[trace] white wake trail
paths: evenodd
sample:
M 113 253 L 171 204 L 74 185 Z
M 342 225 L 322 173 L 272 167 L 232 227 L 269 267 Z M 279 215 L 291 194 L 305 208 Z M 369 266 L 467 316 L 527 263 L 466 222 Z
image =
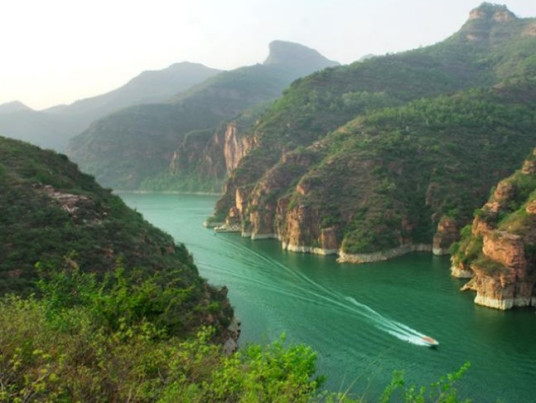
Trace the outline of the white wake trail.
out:
M 261 253 L 252 250 L 248 248 L 248 252 L 251 256 L 252 260 L 257 259 L 268 264 L 282 269 L 285 273 L 298 282 L 298 284 L 290 283 L 293 289 L 287 292 L 276 286 L 263 282 L 256 281 L 258 285 L 271 291 L 303 300 L 317 303 L 322 301 L 338 308 L 360 316 L 368 320 L 377 328 L 403 341 L 413 344 L 423 346 L 430 346 L 430 340 L 434 340 L 424 334 L 402 323 L 396 321 L 384 316 L 367 305 L 359 302 L 354 298 L 334 291 L 316 282 L 303 273 L 295 271 L 278 261 Z M 301 282 L 303 286 L 299 284 Z

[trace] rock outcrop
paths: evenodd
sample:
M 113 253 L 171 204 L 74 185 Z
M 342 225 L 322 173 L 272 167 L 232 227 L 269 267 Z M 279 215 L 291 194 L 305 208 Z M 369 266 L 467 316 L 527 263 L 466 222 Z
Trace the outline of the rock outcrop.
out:
M 533 153 L 524 163 L 522 168 L 510 177 L 500 182 L 487 203 L 476 214 L 470 231 L 466 230 L 452 257 L 452 274 L 456 277 L 473 277 L 462 289 L 476 291 L 475 303 L 488 307 L 505 310 L 516 307 L 536 306 L 536 195 L 533 194 L 536 189 L 536 148 Z
M 467 40 L 478 43 L 481 42 L 494 41 L 510 34 L 504 31 L 500 32 L 492 32 L 489 27 L 495 24 L 505 24 L 517 20 L 515 14 L 508 10 L 506 6 L 487 3 L 482 3 L 480 6 L 470 12 L 468 21 L 463 28 L 464 33 Z
M 433 238 L 433 246 L 432 250 L 435 255 L 444 255 L 449 253 L 449 249 L 453 242 L 459 238 L 459 230 L 460 230 L 458 222 L 454 219 L 443 215 L 437 226 L 436 232 Z
M 492 20 L 496 22 L 508 22 L 516 19 L 515 14 L 508 10 L 506 6 L 496 5 L 489 3 L 483 3 L 478 7 L 470 12 L 469 16 L 469 20 L 478 20 L 482 19 L 487 20 Z
M 254 146 L 231 174 L 224 196 L 217 204 L 217 222 L 227 224 L 219 230 L 237 230 L 253 239 L 272 238 L 280 240 L 283 249 L 300 252 L 340 255 L 342 261 L 355 263 L 382 260 L 415 250 L 427 250 L 439 255 L 448 253 L 451 244 L 459 238 L 459 229 L 471 220 L 472 212 L 481 204 L 492 185 L 516 166 L 532 143 L 529 136 L 512 131 L 510 118 L 487 126 L 485 131 L 473 129 L 489 118 L 489 113 L 478 109 L 482 103 L 496 103 L 501 97 L 494 89 L 487 95 L 469 96 L 462 108 L 462 95 L 437 100 L 444 115 L 457 114 L 465 122 L 463 127 L 449 121 L 435 122 L 431 113 L 424 119 L 420 119 L 436 100 L 420 101 L 398 110 L 395 118 L 378 112 L 376 119 L 382 122 L 381 128 L 366 118 L 359 118 L 307 147 L 297 147 L 292 151 L 283 151 L 278 161 L 260 175 L 264 164 L 271 163 L 274 153 L 263 149 L 262 144 Z M 510 148 L 494 148 L 492 153 L 482 152 L 482 148 L 496 135 L 501 136 L 504 128 L 520 141 Z M 440 131 L 456 133 L 456 148 L 442 154 L 436 152 L 445 146 L 428 126 L 441 127 Z M 517 195 L 517 190 L 507 184 L 501 184 L 489 209 L 496 211 L 494 204 Z M 403 136 L 399 134 L 399 120 L 411 124 L 412 130 Z M 456 268 L 458 275 L 468 277 L 470 270 L 469 266 Z M 530 172 L 535 168 L 528 162 L 523 170 Z M 466 158 L 479 152 L 479 159 Z M 487 171 L 491 163 L 495 168 L 493 172 Z M 479 221 L 478 226 L 483 227 L 487 222 Z M 475 133 L 469 137 L 466 132 Z
M 215 144 L 221 145 L 225 163 L 226 173 L 228 174 L 234 170 L 238 165 L 241 159 L 254 147 L 255 143 L 254 137 L 240 136 L 238 127 L 236 122 L 231 122 L 225 126 L 225 129 L 222 136 L 215 135 L 214 140 Z

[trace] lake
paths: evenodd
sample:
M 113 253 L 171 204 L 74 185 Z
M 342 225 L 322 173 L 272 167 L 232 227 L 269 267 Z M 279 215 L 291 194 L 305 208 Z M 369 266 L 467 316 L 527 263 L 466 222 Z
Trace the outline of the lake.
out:
M 408 383 L 428 384 L 459 368 L 468 360 L 472 365 L 457 387 L 461 395 L 485 402 L 490 401 L 523 402 L 534 401 L 536 390 L 536 316 L 532 309 L 503 312 L 473 305 L 474 294 L 458 292 L 464 281 L 450 277 L 448 258 L 424 253 L 414 253 L 386 262 L 359 265 L 337 264 L 334 256 L 319 256 L 282 251 L 279 242 L 272 240 L 252 241 L 237 234 L 216 233 L 203 227 L 202 223 L 212 212 L 216 197 L 167 194 L 122 194 L 121 198 L 131 207 L 142 213 L 147 220 L 186 245 L 194 257 L 201 275 L 214 285 L 226 285 L 229 289 L 229 298 L 242 325 L 241 346 L 250 342 L 269 343 L 284 333 L 289 343 L 305 343 L 318 352 L 318 372 L 329 376 L 325 387 L 334 391 L 351 391 L 374 402 L 391 379 L 394 370 L 403 370 Z M 440 344 L 436 350 L 421 345 L 421 335 L 428 335 L 438 340 Z

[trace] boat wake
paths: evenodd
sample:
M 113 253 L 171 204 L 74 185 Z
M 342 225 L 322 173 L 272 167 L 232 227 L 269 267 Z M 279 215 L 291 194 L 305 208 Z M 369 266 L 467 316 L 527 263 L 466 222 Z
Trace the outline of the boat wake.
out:
M 364 308 L 367 312 L 366 316 L 374 321 L 374 325 L 381 330 L 382 330 L 403 341 L 413 344 L 423 346 L 434 346 L 439 344 L 436 340 L 406 325 L 388 318 L 379 313 L 366 305 L 360 303 L 351 297 L 345 297 L 345 299 L 357 307 Z
M 377 328 L 405 342 L 420 346 L 434 347 L 439 344 L 436 340 L 406 325 L 384 316 L 370 307 L 357 301 L 355 298 L 341 294 L 318 283 L 306 275 L 289 267 L 274 259 L 263 254 L 248 248 L 249 260 L 246 265 L 253 267 L 260 266 L 258 260 L 269 266 L 279 267 L 282 271 L 277 273 L 277 284 L 268 277 L 263 281 L 256 280 L 249 276 L 245 279 L 247 284 L 255 283 L 264 289 L 276 293 L 317 304 L 326 303 L 339 309 L 361 317 L 372 323 Z M 285 286 L 281 286 L 281 282 L 286 276 Z

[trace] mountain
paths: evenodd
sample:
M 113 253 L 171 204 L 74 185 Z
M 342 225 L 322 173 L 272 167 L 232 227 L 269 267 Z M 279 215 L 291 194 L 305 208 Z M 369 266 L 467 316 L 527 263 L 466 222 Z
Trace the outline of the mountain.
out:
M 11 103 L 0 107 L 0 134 L 29 142 L 42 147 L 63 151 L 68 139 L 80 133 L 88 127 L 92 121 L 128 106 L 146 103 L 163 101 L 221 72 L 199 64 L 184 62 L 171 65 L 165 69 L 157 71 L 147 71 L 134 78 L 122 87 L 105 94 L 77 101 L 70 105 L 60 105 L 41 111 L 35 111 L 16 103 Z
M 145 221 L 140 214 L 127 207 L 120 198 L 101 188 L 92 177 L 82 173 L 63 155 L 50 151 L 44 151 L 34 146 L 15 140 L 0 137 L 0 266 L 0 294 L 8 293 L 28 294 L 35 291 L 35 283 L 38 277 L 48 278 L 66 269 L 70 272 L 79 268 L 84 272 L 95 273 L 101 280 L 119 268 L 124 268 L 125 281 L 137 284 L 148 279 L 157 279 L 158 287 L 173 283 L 176 290 L 182 290 L 182 299 L 173 315 L 178 315 L 179 320 L 173 320 L 173 334 L 185 334 L 194 331 L 204 324 L 214 325 L 222 335 L 232 318 L 232 310 L 225 295 L 226 291 L 213 288 L 200 278 L 197 269 L 184 245 L 176 245 L 172 238 Z M 218 309 L 208 308 L 211 303 L 218 303 Z
M 262 65 L 269 66 L 273 66 L 277 68 L 285 68 L 293 73 L 292 74 L 298 77 L 304 76 L 312 72 L 321 70 L 327 67 L 339 65 L 337 62 L 328 60 L 317 51 L 295 43 L 278 40 L 274 40 L 269 45 L 269 55 Z
M 203 158 L 208 157 L 201 152 L 206 148 L 212 148 L 216 155 L 208 156 L 209 160 L 222 157 L 223 149 L 214 149 L 213 136 L 226 120 L 233 118 L 242 111 L 259 108 L 263 104 L 275 100 L 290 83 L 301 75 L 336 64 L 309 48 L 296 44 L 277 41 L 270 44 L 270 54 L 264 63 L 240 68 L 220 74 L 177 96 L 166 103 L 137 106 L 122 110 L 93 123 L 90 128 L 70 141 L 67 153 L 83 170 L 96 176 L 97 181 L 103 185 L 117 189 L 190 190 L 219 191 L 226 172 L 219 169 L 210 170 L 205 176 Z
M 0 135 L 18 139 L 45 148 L 59 151 L 63 151 L 67 139 L 80 131 L 83 125 L 77 120 L 33 110 L 20 110 L 12 113 L 0 114 Z
M 87 123 L 128 106 L 160 102 L 192 87 L 221 72 L 220 70 L 210 68 L 201 64 L 186 62 L 174 64 L 165 69 L 157 71 L 145 71 L 121 87 L 105 94 L 77 101 L 70 105 L 62 108 L 45 110 L 48 112 L 63 115 L 73 116 L 78 115 L 85 117 Z
M 459 229 L 469 221 L 473 210 L 483 203 L 492 184 L 512 171 L 535 141 L 535 131 L 536 20 L 520 19 L 504 7 L 484 3 L 471 12 L 468 20 L 456 34 L 433 46 L 392 55 L 371 58 L 351 65 L 327 69 L 294 82 L 284 95 L 255 119 L 255 123 L 238 135 L 252 146 L 240 160 L 225 185 L 225 191 L 207 224 L 255 238 L 279 238 L 285 249 L 306 252 L 339 254 L 340 261 L 359 262 L 385 259 L 413 250 L 429 250 L 442 255 L 457 237 Z
M 23 111 L 28 111 L 32 109 L 18 101 L 14 101 L 12 102 L 11 102 L 0 105 L 0 114 L 6 114 Z
M 462 239 L 452 246 L 452 273 L 454 277 L 472 279 L 461 289 L 476 291 L 475 304 L 505 310 L 515 307 L 536 306 L 536 152 L 536 148 L 518 171 L 509 177 L 501 181 L 494 188 L 490 197 L 481 209 L 476 210 L 473 222 L 462 230 Z

